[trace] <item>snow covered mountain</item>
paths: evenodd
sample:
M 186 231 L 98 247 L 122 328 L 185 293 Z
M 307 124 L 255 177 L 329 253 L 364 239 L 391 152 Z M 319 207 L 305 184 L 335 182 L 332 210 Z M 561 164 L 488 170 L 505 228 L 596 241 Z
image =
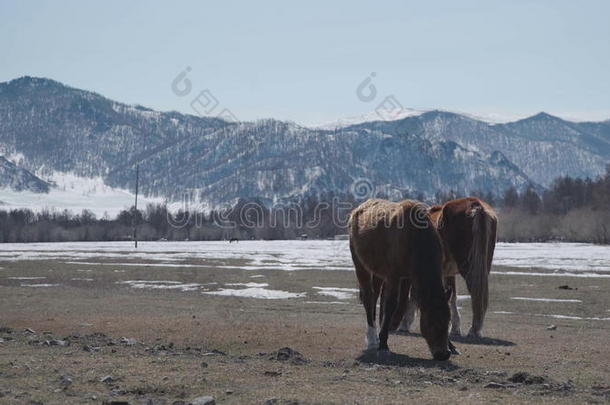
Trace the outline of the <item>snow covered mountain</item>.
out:
M 572 122 L 544 113 L 510 123 L 496 124 L 481 121 L 459 114 L 441 111 L 430 111 L 420 115 L 394 121 L 378 121 L 360 124 L 346 128 L 347 130 L 360 129 L 374 130 L 393 135 L 408 133 L 419 136 L 430 141 L 453 141 L 468 149 L 487 154 L 499 151 L 524 172 L 534 182 L 547 187 L 557 177 L 565 175 L 576 177 L 595 177 L 604 173 L 606 165 L 610 162 L 610 121 L 598 122 Z
M 56 172 L 46 180 L 49 185 L 48 192 L 41 192 L 34 188 L 17 189 L 10 187 L 0 187 L 0 209 L 28 208 L 34 211 L 49 210 L 69 210 L 74 213 L 81 213 L 84 209 L 92 212 L 100 218 L 106 215 L 112 219 L 124 209 L 131 207 L 134 203 L 134 194 L 130 191 L 106 185 L 101 177 L 86 178 L 67 173 Z M 147 203 L 162 203 L 165 199 L 139 196 L 139 208 L 145 207 Z
M 509 186 L 524 188 L 532 181 L 542 184 L 561 174 L 593 176 L 601 172 L 610 154 L 610 127 L 608 123 L 571 123 L 554 117 L 542 119 L 538 116 L 510 124 L 494 125 L 456 114 L 435 111 L 414 115 L 395 121 L 367 122 L 335 129 L 308 128 L 283 121 L 229 122 L 216 118 L 200 117 L 172 112 L 158 112 L 139 106 L 131 106 L 112 101 L 94 93 L 72 88 L 48 79 L 25 77 L 0 84 L 0 155 L 19 156 L 18 165 L 43 179 L 65 172 L 82 179 L 100 178 L 106 186 L 133 191 L 135 184 L 134 168 L 139 163 L 141 191 L 149 197 L 177 201 L 186 193 L 194 194 L 208 206 L 230 203 L 241 197 L 259 198 L 270 203 L 297 196 L 334 192 L 349 193 L 364 178 L 378 191 L 397 198 L 422 192 L 430 197 L 438 191 L 458 190 L 466 193 L 478 190 L 500 193 Z
M 382 120 L 387 120 L 389 116 L 393 120 L 400 120 L 409 117 L 420 115 L 427 111 L 407 108 L 397 108 L 389 110 L 386 109 L 382 111 L 373 111 L 362 115 L 346 117 L 336 120 L 315 125 L 309 125 L 310 128 L 333 130 L 347 127 L 353 125 Z
M 39 178 L 25 169 L 18 167 L 12 162 L 8 160 L 3 156 L 0 156 L 0 188 L 9 188 L 16 191 L 31 191 L 37 193 L 48 193 L 51 185 L 45 181 Z

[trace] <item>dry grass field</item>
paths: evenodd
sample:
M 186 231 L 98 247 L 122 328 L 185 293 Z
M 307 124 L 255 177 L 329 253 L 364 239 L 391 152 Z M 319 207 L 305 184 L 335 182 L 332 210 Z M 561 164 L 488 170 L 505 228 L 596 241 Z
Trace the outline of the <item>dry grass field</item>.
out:
M 390 336 L 391 357 L 379 360 L 375 351 L 364 351 L 365 315 L 353 290 L 322 290 L 335 287 L 351 289 L 356 287 L 354 274 L 348 271 L 309 270 L 287 271 L 262 268 L 252 272 L 244 258 L 184 260 L 180 263 L 194 267 L 157 264 L 143 258 L 123 259 L 119 264 L 99 257 L 93 265 L 83 260 L 66 261 L 60 258 L 0 260 L 0 404 L 187 404 L 197 397 L 212 396 L 218 404 L 282 404 L 491 403 L 506 404 L 535 402 L 541 404 L 610 403 L 610 278 L 494 274 L 491 279 L 491 302 L 484 331 L 484 341 L 454 340 L 461 354 L 445 362 L 433 361 L 422 337 L 417 334 Z M 291 299 L 265 299 L 249 297 L 268 292 L 295 294 Z M 468 297 L 461 297 L 464 332 L 469 324 L 470 313 Z M 534 301 L 514 298 L 551 298 L 560 301 Z M 240 296 L 222 295 L 246 289 L 250 293 Z M 497 266 L 493 270 L 499 272 L 516 270 Z M 460 294 L 466 294 L 462 283 Z

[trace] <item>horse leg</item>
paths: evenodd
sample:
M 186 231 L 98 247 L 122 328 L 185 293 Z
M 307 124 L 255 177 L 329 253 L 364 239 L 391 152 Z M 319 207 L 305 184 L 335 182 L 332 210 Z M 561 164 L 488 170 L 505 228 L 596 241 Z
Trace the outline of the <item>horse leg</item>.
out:
M 400 282 L 400 280 L 390 278 L 385 281 L 384 288 L 383 319 L 379 335 L 379 351 L 390 351 L 387 342 L 388 341 L 389 329 L 392 318 L 397 306 L 398 297 Z
M 409 303 L 409 298 L 411 285 L 411 281 L 406 278 L 401 280 L 399 291 L 399 295 L 396 312 L 395 311 L 390 324 L 390 330 L 393 331 L 399 330 L 399 327 Z
M 381 294 L 381 301 L 379 315 L 379 324 L 381 324 L 381 319 L 383 312 L 383 279 L 380 278 L 372 274 L 370 282 L 372 290 L 370 300 L 370 305 L 368 311 L 370 311 L 373 322 L 374 327 L 367 330 L 367 342 L 373 342 L 373 344 L 368 344 L 368 348 L 377 348 L 379 344 L 378 334 L 378 330 L 375 326 L 377 303 Z
M 372 278 L 372 282 L 371 280 L 373 291 L 373 303 L 372 307 L 373 317 L 375 320 L 377 302 L 383 290 L 383 283 L 384 285 L 383 279 L 373 275 Z M 380 319 L 381 317 L 382 309 L 382 305 L 380 308 Z M 381 319 L 380 322 L 381 324 Z
M 456 275 L 450 276 L 445 278 L 445 286 L 452 289 L 452 295 L 450 299 L 451 321 L 451 332 L 450 332 L 452 336 L 461 336 L 461 329 L 460 327 L 461 323 L 461 319 L 459 311 L 457 307 L 457 290 Z
M 411 327 L 415 318 L 417 308 L 417 304 L 412 287 L 408 295 L 408 300 L 406 308 L 405 313 L 399 326 L 398 329 L 399 332 L 409 333 L 411 331 Z
M 375 284 L 373 275 L 367 272 L 361 264 L 354 257 L 354 262 L 356 269 L 356 273 L 360 289 L 360 298 L 365 310 L 367 318 L 367 325 L 366 340 L 368 349 L 377 348 L 379 343 L 377 335 L 377 329 L 375 323 L 376 319 L 376 306 L 378 294 L 374 287 Z
M 366 312 L 367 320 L 367 330 L 366 334 L 367 348 L 377 348 L 379 343 L 377 335 L 376 318 L 375 314 L 376 298 L 374 294 L 371 281 L 364 285 L 360 284 L 360 297 Z
M 470 277 L 466 277 L 466 282 L 471 298 L 472 311 L 473 315 L 472 325 L 468 333 L 468 337 L 479 339 L 482 337 L 481 332 L 483 325 L 484 318 L 486 313 L 488 302 L 488 288 L 486 279 L 484 284 L 476 284 L 472 282 Z

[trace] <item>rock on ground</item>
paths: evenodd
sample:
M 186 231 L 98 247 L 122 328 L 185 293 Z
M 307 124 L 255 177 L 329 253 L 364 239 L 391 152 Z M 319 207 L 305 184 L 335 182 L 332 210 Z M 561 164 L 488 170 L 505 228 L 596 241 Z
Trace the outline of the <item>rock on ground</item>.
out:
M 189 403 L 192 405 L 215 405 L 215 400 L 213 397 L 209 396 L 204 396 L 196 398 Z

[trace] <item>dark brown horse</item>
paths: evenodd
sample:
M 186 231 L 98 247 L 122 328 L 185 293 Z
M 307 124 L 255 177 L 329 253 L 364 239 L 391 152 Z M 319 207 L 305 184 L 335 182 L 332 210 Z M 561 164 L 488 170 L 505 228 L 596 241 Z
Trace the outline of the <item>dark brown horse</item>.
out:
M 447 360 L 450 356 L 448 334 L 450 314 L 448 296 L 443 287 L 441 267 L 442 263 L 442 250 L 440 238 L 428 214 L 427 207 L 420 203 L 408 200 L 397 203 L 381 200 L 368 200 L 353 211 L 350 220 L 350 248 L 360 288 L 360 297 L 366 312 L 368 325 L 367 338 L 369 348 L 376 347 L 381 351 L 389 351 L 387 342 L 390 323 L 398 304 L 399 295 L 405 296 L 412 288 L 421 312 L 421 330 L 435 360 Z M 384 288 L 380 333 L 377 340 L 375 321 L 376 306 L 382 284 Z
M 453 293 L 450 299 L 451 313 L 451 335 L 461 335 L 460 324 L 460 316 L 457 306 L 457 299 L 456 276 L 459 272 L 465 280 L 469 293 L 470 291 L 473 316 L 472 327 L 467 335 L 480 339 L 484 319 L 488 304 L 488 277 L 491 267 L 496 242 L 497 218 L 493 209 L 487 203 L 477 198 L 469 197 L 450 201 L 442 205 L 435 206 L 430 209 L 430 216 L 441 237 L 444 251 L 443 268 L 443 275 L 445 279 L 445 286 L 450 287 Z M 404 317 L 398 329 L 402 331 L 409 331 L 415 313 L 416 303 L 411 300 L 406 307 L 401 309 L 404 313 Z

